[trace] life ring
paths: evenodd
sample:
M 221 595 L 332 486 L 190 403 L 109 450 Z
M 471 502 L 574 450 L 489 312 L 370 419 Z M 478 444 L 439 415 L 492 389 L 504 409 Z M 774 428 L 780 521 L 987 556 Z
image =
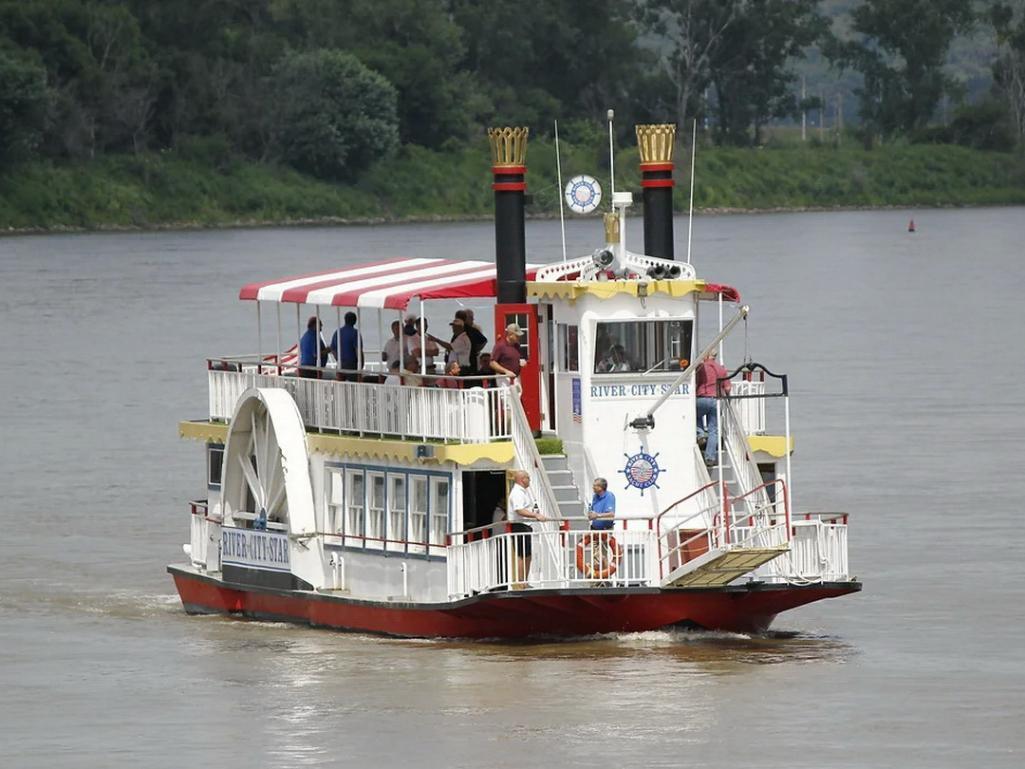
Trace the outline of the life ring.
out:
M 589 533 L 580 539 L 576 547 L 576 565 L 579 571 L 590 579 L 605 579 L 615 573 L 622 555 L 622 549 L 611 534 L 606 538 L 598 537 Z M 596 559 L 592 557 L 589 563 L 585 556 L 585 549 L 588 545 L 592 545 L 592 541 L 602 544 L 608 556 L 604 568 L 597 568 Z M 604 538 L 604 543 L 600 542 Z

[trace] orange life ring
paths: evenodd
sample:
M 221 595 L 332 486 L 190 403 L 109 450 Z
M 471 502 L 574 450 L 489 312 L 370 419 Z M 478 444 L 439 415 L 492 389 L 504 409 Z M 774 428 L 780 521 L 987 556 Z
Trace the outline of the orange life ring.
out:
M 622 549 L 611 534 L 606 538 L 604 543 L 609 556 L 603 568 L 597 568 L 593 556 L 590 563 L 586 561 L 584 552 L 586 547 L 592 544 L 592 539 L 599 542 L 602 538 L 589 533 L 580 539 L 576 547 L 576 565 L 579 571 L 590 579 L 605 579 L 615 573 L 622 555 Z

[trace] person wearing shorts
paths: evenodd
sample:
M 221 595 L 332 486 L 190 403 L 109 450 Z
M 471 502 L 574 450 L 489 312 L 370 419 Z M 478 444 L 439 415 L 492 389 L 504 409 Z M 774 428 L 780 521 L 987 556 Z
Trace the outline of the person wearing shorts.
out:
M 513 485 L 509 492 L 507 510 L 510 523 L 510 531 L 518 536 L 514 537 L 516 556 L 516 565 L 512 578 L 512 589 L 523 589 L 527 587 L 527 579 L 529 574 L 532 555 L 532 536 L 533 530 L 529 522 L 534 521 L 542 522 L 547 520 L 539 511 L 535 500 L 529 489 L 530 477 L 526 471 L 515 471 Z

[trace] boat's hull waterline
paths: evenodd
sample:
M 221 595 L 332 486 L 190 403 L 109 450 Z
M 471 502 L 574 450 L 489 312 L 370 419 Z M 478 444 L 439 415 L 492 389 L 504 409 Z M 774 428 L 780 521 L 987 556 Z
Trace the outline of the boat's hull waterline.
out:
M 340 630 L 419 638 L 504 638 L 572 637 L 606 633 L 640 632 L 681 625 L 709 630 L 756 634 L 767 630 L 778 613 L 812 602 L 856 592 L 862 587 L 855 582 L 784 585 L 752 584 L 719 588 L 679 589 L 593 588 L 491 592 L 444 604 L 434 604 L 368 601 L 309 591 L 275 590 L 227 583 L 184 566 L 168 566 L 186 611 L 191 614 L 227 614 L 254 619 L 287 622 Z

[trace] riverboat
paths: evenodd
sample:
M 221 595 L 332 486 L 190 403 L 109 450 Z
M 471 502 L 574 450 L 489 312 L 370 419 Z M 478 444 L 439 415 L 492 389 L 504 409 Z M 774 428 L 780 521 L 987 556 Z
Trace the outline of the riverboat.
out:
M 861 590 L 847 562 L 848 514 L 794 511 L 788 378 L 748 359 L 717 383 L 717 460 L 707 464 L 698 440 L 694 375 L 701 360 L 748 318 L 737 289 L 699 277 L 692 263 L 675 260 L 672 217 L 673 125 L 637 126 L 642 176 L 644 253 L 625 248 L 631 192 L 615 191 L 593 254 L 542 266 L 526 264 L 524 211 L 527 130 L 490 129 L 496 211 L 496 263 L 409 257 L 245 285 L 238 296 L 256 307 L 258 354 L 208 358 L 209 411 L 203 419 L 180 422 L 180 435 L 202 443 L 206 467 L 206 496 L 191 502 L 185 562 L 168 567 L 187 612 L 225 614 L 400 636 L 486 638 L 562 637 L 682 626 L 741 632 L 764 632 L 781 611 Z M 307 315 L 340 323 L 343 310 L 356 313 L 359 327 L 407 322 L 406 312 L 436 321 L 459 302 L 494 302 L 492 341 L 513 324 L 521 328 L 520 371 L 515 379 L 492 372 L 445 382 L 430 368 L 427 333 L 399 341 L 411 354 L 397 379 L 377 365 L 301 367 L 297 354 Z M 530 491 L 543 518 L 528 532 L 498 517 L 517 471 L 530 473 Z M 603 476 L 618 499 L 613 529 L 592 531 L 586 513 L 594 478 Z M 533 548 L 527 575 L 517 573 L 525 546 Z M 382 356 L 359 341 L 361 363 Z

